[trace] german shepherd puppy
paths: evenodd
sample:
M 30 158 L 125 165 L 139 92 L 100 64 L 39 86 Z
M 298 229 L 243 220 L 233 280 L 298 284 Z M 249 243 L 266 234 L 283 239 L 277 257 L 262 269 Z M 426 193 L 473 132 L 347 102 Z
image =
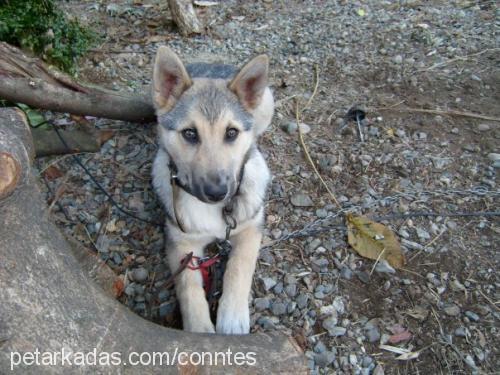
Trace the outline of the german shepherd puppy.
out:
M 202 258 L 207 244 L 226 237 L 227 223 L 224 219 L 223 210 L 231 201 L 232 217 L 236 222 L 236 228 L 230 232 L 231 249 L 223 280 L 223 292 L 219 302 L 215 328 L 211 319 L 200 270 L 185 269 L 176 278 L 176 292 L 180 305 L 184 329 L 193 332 L 215 332 L 225 334 L 247 334 L 250 328 L 249 309 L 249 293 L 261 242 L 265 195 L 270 173 L 263 157 L 256 145 L 257 139 L 270 124 L 274 109 L 274 100 L 268 85 L 268 59 L 266 55 L 256 56 L 239 71 L 230 65 L 210 64 L 195 64 L 184 66 L 176 54 L 167 47 L 160 47 L 156 56 L 153 75 L 153 100 L 158 120 L 159 149 L 153 164 L 153 184 L 166 209 L 166 249 L 171 272 L 175 272 L 188 253 Z

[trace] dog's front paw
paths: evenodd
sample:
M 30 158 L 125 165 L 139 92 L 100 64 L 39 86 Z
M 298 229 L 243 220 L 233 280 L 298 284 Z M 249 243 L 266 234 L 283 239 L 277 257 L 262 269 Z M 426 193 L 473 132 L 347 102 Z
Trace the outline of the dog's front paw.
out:
M 220 334 L 248 334 L 250 329 L 250 320 L 248 303 L 246 300 L 242 301 L 225 299 L 223 294 L 220 300 L 217 315 L 216 332 Z

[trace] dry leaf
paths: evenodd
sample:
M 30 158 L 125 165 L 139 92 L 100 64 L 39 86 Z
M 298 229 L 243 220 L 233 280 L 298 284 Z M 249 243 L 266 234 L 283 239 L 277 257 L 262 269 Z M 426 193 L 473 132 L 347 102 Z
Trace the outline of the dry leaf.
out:
M 397 357 L 395 358 L 398 360 L 410 360 L 418 358 L 421 352 L 419 351 L 415 352 L 404 353 Z
M 389 337 L 389 342 L 392 344 L 396 344 L 403 341 L 406 341 L 412 338 L 412 334 L 408 331 L 404 331 L 393 335 Z
M 363 257 L 375 260 L 380 259 L 386 259 L 393 268 L 401 268 L 405 263 L 405 259 L 398 241 L 394 233 L 387 227 L 362 216 L 354 216 L 348 213 L 347 217 L 348 235 L 348 243 Z
M 114 294 L 117 298 L 119 297 L 123 294 L 125 287 L 123 280 L 121 278 L 117 278 L 114 283 L 113 286 L 113 290 Z
M 406 311 L 405 313 L 413 318 L 418 320 L 421 321 L 425 320 L 427 318 L 429 311 L 424 308 L 425 307 L 419 306 L 415 306 L 414 308 Z
M 44 177 L 48 179 L 49 180 L 53 180 L 59 178 L 63 176 L 63 174 L 60 169 L 53 165 L 45 169 L 45 170 L 43 173 Z

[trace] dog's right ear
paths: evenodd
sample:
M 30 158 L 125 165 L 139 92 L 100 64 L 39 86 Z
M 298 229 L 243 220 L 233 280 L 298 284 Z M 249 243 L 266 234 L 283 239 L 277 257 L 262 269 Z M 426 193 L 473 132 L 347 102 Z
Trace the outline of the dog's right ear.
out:
M 157 52 L 154 65 L 153 76 L 153 102 L 157 111 L 162 112 L 168 112 L 175 104 L 184 91 L 188 89 L 193 84 L 184 66 L 178 56 L 172 50 L 165 46 L 161 46 Z

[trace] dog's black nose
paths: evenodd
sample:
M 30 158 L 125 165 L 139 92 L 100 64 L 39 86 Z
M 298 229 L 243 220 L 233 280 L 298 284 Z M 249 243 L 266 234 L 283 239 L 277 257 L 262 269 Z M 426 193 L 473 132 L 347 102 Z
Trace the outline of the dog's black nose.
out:
M 204 185 L 204 193 L 207 198 L 211 201 L 213 202 L 217 202 L 222 200 L 226 197 L 228 190 L 227 186 L 222 184 L 218 185 L 214 184 L 208 184 Z

